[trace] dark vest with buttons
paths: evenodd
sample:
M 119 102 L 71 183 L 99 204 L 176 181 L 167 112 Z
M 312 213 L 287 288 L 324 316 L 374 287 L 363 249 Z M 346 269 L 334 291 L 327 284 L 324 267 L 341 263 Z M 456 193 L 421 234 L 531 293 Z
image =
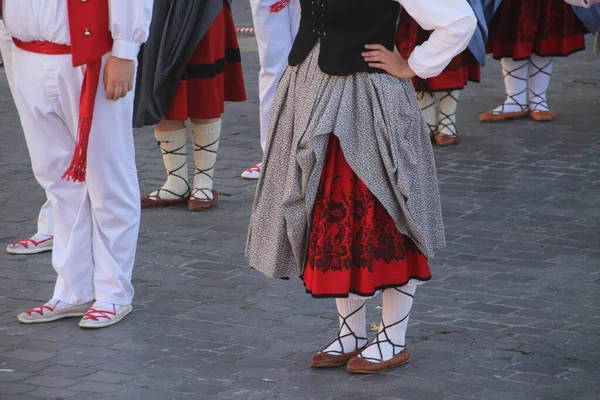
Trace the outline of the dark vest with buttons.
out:
M 299 31 L 294 42 L 288 61 L 291 66 L 297 65 L 304 61 L 319 39 L 321 46 L 318 63 L 321 71 L 329 75 L 338 76 L 345 76 L 360 72 L 382 73 L 382 70 L 369 68 L 361 55 L 365 50 L 364 45 L 369 44 L 380 44 L 393 51 L 400 8 L 399 4 L 392 0 L 300 0 L 302 13 Z

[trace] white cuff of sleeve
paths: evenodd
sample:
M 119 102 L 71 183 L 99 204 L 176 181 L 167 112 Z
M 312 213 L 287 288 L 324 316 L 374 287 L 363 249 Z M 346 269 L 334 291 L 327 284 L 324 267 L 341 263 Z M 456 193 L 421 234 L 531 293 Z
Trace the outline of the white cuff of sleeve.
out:
M 124 41 L 125 40 L 114 40 L 112 50 L 112 56 L 124 59 L 130 60 L 134 60 L 137 58 L 141 45 L 140 43 Z

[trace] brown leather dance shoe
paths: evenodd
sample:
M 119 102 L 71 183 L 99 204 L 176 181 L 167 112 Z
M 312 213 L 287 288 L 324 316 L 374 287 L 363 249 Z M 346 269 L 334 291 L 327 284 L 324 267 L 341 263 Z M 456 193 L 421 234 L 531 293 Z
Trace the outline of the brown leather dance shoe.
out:
M 191 197 L 188 202 L 188 211 L 205 211 L 210 209 L 214 207 L 218 204 L 219 200 L 219 195 L 217 191 L 211 190 L 213 194 L 213 199 L 199 199 Z
M 349 360 L 346 367 L 349 372 L 356 373 L 372 374 L 385 371 L 398 366 L 406 364 L 410 358 L 410 354 L 407 350 L 403 350 L 402 352 L 394 356 L 392 359 L 378 363 L 371 362 L 364 358 L 357 356 Z
M 552 111 L 545 111 L 533 110 L 530 115 L 533 120 L 543 122 L 552 121 L 556 119 L 556 113 Z
M 331 368 L 343 366 L 347 364 L 349 360 L 358 355 L 365 348 L 361 348 L 349 353 L 333 354 L 323 352 L 312 355 L 310 362 L 310 368 Z
M 154 196 L 146 195 L 141 198 L 141 209 L 151 208 L 166 207 L 173 206 L 181 204 L 185 204 L 190 198 L 189 194 L 176 199 L 163 199 L 158 195 Z
M 529 116 L 529 111 L 527 110 L 515 112 L 510 112 L 494 113 L 492 109 L 491 111 L 485 112 L 479 115 L 479 122 L 499 122 L 509 120 L 524 118 Z
M 458 133 L 455 135 L 447 135 L 439 133 L 436 133 L 433 138 L 434 145 L 435 144 L 439 146 L 446 146 L 455 145 L 459 144 L 459 137 Z

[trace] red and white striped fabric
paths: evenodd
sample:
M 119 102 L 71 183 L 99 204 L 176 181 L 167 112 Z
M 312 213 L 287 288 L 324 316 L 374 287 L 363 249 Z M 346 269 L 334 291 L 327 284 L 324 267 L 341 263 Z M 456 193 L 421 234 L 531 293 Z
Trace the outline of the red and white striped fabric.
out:
M 255 29 L 254 28 L 250 28 L 244 27 L 246 28 L 242 27 L 244 28 L 236 28 L 236 32 L 238 33 L 242 33 L 253 34 L 255 33 Z

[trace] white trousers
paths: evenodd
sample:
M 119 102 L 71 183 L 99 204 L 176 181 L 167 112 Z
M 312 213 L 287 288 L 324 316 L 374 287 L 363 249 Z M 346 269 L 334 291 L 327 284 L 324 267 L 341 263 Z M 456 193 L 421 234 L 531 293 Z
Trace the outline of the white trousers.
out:
M 85 67 L 72 68 L 71 55 L 42 55 L 24 51 L 13 46 L 13 77 L 15 85 L 15 99 L 23 127 L 36 179 L 47 192 L 51 205 L 55 225 L 53 255 L 53 265 L 58 275 L 53 298 L 72 304 L 79 304 L 94 300 L 124 305 L 130 304 L 134 293 L 131 281 L 139 228 L 140 198 L 135 159 L 132 124 L 134 90 L 117 102 L 106 99 L 101 75 L 95 106 L 94 119 L 89 141 L 86 182 L 80 184 L 60 179 L 69 166 L 75 147 L 79 115 L 78 108 Z M 103 57 L 102 75 L 109 55 Z
M 266 145 L 271 107 L 278 82 L 287 64 L 288 56 L 291 50 L 294 39 L 299 29 L 300 17 L 300 0 L 292 0 L 289 5 L 277 13 L 270 12 L 269 7 L 277 0 L 250 0 L 255 31 L 258 47 L 259 59 L 261 68 L 259 74 L 260 127 L 261 141 L 261 146 L 264 152 Z
M 14 87 L 12 75 L 12 47 L 13 43 L 12 38 L 8 33 L 6 29 L 3 21 L 0 21 L 0 51 L 4 65 L 4 69 L 6 74 L 10 89 L 14 98 Z M 37 233 L 43 234 L 52 237 L 54 229 L 49 200 L 48 199 L 42 207 L 38 216 L 37 229 Z

